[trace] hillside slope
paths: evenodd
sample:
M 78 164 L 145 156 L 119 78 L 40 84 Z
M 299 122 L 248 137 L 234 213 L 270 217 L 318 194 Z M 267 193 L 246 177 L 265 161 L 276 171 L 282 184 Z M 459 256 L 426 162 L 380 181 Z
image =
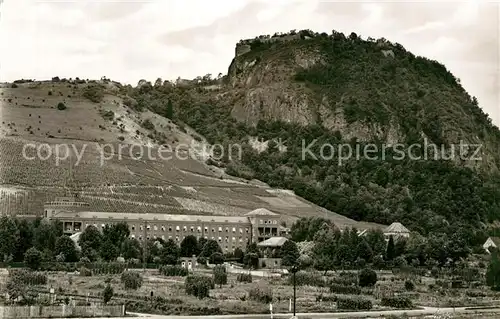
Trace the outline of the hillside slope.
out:
M 19 214 L 38 215 L 42 213 L 44 202 L 67 193 L 68 188 L 89 204 L 92 211 L 131 211 L 143 213 L 166 212 L 181 214 L 240 215 L 254 209 L 263 207 L 282 213 L 288 225 L 295 219 L 302 216 L 316 216 L 332 218 L 340 226 L 355 226 L 362 228 L 377 226 L 367 223 L 360 223 L 326 210 L 287 192 L 279 192 L 257 181 L 247 181 L 226 175 L 218 169 L 211 168 L 203 162 L 203 148 L 191 148 L 197 140 L 198 145 L 204 140 L 189 127 L 183 124 L 179 125 L 141 106 L 141 101 L 127 96 L 126 87 L 108 80 L 100 81 L 65 80 L 55 79 L 51 81 L 20 82 L 13 84 L 4 84 L 0 90 L 0 114 L 2 121 L 0 128 L 0 213 L 5 214 Z M 160 158 L 159 145 L 171 148 L 171 153 L 163 150 Z M 60 159 L 56 160 L 56 151 L 59 147 Z M 66 144 L 70 151 L 66 156 L 66 149 L 61 147 Z
M 347 37 L 340 33 L 318 34 L 306 30 L 298 33 L 240 41 L 236 49 L 236 54 L 224 78 L 212 80 L 207 76 L 175 84 L 147 85 L 148 89 L 134 89 L 128 93 L 149 103 L 152 110 L 161 114 L 168 101 L 174 105 L 175 121 L 187 123 L 212 143 L 241 143 L 245 153 L 241 159 L 225 160 L 217 164 L 236 176 L 259 179 L 273 186 L 292 189 L 300 196 L 330 210 L 354 219 L 386 224 L 397 221 L 423 233 L 439 230 L 452 233 L 459 227 L 474 231 L 500 217 L 499 167 L 500 161 L 500 132 L 478 105 L 478 101 L 466 92 L 455 77 L 441 64 L 408 52 L 400 45 L 384 40 L 363 40 L 353 33 Z M 323 144 L 365 149 L 369 145 L 376 147 L 374 159 L 363 155 L 344 158 L 346 152 L 334 148 L 334 154 L 327 153 L 325 158 L 302 157 L 304 147 L 316 140 L 311 153 L 320 154 Z M 435 150 L 425 151 L 429 144 L 435 144 Z M 402 159 L 398 151 L 398 145 L 404 150 Z

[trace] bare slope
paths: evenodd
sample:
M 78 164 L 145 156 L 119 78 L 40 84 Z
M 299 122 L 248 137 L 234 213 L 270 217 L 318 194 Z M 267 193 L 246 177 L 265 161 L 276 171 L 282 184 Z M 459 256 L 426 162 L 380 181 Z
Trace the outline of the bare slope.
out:
M 266 186 L 257 186 L 248 181 L 224 176 L 197 159 L 198 153 L 185 148 L 193 141 L 191 128 L 179 127 L 166 118 L 146 110 L 138 111 L 128 97 L 120 95 L 112 82 L 85 83 L 51 82 L 20 83 L 16 89 L 7 84 L 1 89 L 0 164 L 0 210 L 2 214 L 40 214 L 43 210 L 43 203 L 58 195 L 63 195 L 71 181 L 68 177 L 70 165 L 74 189 L 82 199 L 90 203 L 90 209 L 98 211 L 170 212 L 180 214 L 197 214 L 240 215 L 250 210 L 262 207 L 284 214 L 289 224 L 296 217 L 309 216 L 331 217 L 339 226 L 355 226 L 365 228 L 372 225 L 356 222 L 316 206 L 288 192 L 278 192 Z M 105 93 L 97 104 L 83 95 L 91 85 L 99 85 Z M 175 154 L 162 153 L 166 161 L 158 157 L 158 143 L 170 146 Z M 60 160 L 56 162 L 55 153 L 58 146 L 60 151 Z M 58 103 L 64 103 L 67 109 L 59 110 Z M 66 149 L 61 144 L 68 145 L 70 152 L 66 158 Z M 185 155 L 182 160 L 177 156 L 175 152 Z M 143 145 L 141 149 L 130 145 Z M 37 156 L 38 148 L 42 157 Z

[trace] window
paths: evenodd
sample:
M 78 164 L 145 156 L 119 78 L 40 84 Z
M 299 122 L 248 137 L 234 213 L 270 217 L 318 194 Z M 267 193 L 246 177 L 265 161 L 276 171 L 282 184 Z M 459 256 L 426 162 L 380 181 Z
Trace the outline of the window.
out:
M 236 232 L 236 228 L 234 226 L 232 229 L 233 234 L 234 233 Z
M 150 230 L 151 226 L 149 225 L 147 225 L 147 230 Z
M 131 225 L 131 230 L 135 230 L 135 225 Z
M 161 237 L 162 240 L 165 240 L 165 236 L 163 234 Z
M 194 227 L 192 225 L 190 228 L 191 233 L 192 232 L 194 232 Z
M 246 233 L 249 233 L 249 229 L 247 228 L 245 228 Z
M 201 228 L 202 230 L 201 226 L 198 226 L 197 229 L 198 232 L 201 232 Z
M 222 227 L 219 227 L 218 230 L 220 232 L 222 232 Z
M 172 227 L 170 226 L 169 225 L 168 231 L 171 232 L 172 231 Z
M 263 220 L 259 220 L 259 223 L 262 224 L 263 224 Z
M 241 228 L 239 228 L 240 235 L 242 232 L 243 234 L 243 229 Z
M 229 227 L 226 227 L 225 230 L 226 233 L 229 232 Z
M 222 240 L 222 238 L 220 237 L 218 237 L 218 241 L 221 242 Z
M 135 238 L 135 235 L 133 234 L 132 233 L 131 238 Z
M 212 228 L 212 232 L 215 232 L 215 228 Z
M 227 235 L 225 238 L 225 242 L 228 242 L 229 241 L 229 237 Z
M 163 225 L 161 228 L 162 231 L 165 231 L 165 227 Z
M 155 224 L 154 226 L 154 230 L 157 231 L 158 229 L 158 228 Z
M 105 224 L 101 224 L 101 227 L 104 228 L 105 226 Z
M 239 236 L 239 242 L 242 242 L 243 241 L 241 236 L 240 238 Z
M 178 226 L 176 226 L 176 230 L 177 232 L 180 231 L 180 227 Z
M 206 227 L 204 228 L 205 232 L 208 232 L 208 227 Z
M 177 241 L 179 241 L 179 236 L 176 236 L 175 241 L 179 242 Z
M 236 238 L 234 237 L 232 237 L 232 241 L 235 242 L 236 240 Z
M 187 230 L 187 226 L 184 226 L 183 229 L 184 232 L 188 231 Z
M 143 226 L 142 225 L 138 228 L 142 231 L 143 230 Z

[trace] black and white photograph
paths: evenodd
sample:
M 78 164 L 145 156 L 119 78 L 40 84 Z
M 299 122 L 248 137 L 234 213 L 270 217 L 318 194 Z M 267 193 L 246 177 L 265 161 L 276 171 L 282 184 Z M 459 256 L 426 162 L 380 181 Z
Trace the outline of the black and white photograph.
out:
M 500 318 L 500 5 L 499 1 L 277 0 L 0 0 L 0 319 L 57 318 L 230 319 L 427 318 L 439 319 Z

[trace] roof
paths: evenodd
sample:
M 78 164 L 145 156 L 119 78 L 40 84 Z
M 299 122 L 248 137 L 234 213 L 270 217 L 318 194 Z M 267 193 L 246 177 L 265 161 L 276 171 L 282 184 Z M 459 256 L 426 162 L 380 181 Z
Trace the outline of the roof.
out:
M 277 214 L 267 209 L 263 208 L 259 208 L 245 214 L 245 216 L 277 216 L 280 214 Z
M 491 239 L 493 241 L 496 246 L 500 246 L 500 237 L 489 237 L 489 239 Z
M 268 239 L 261 242 L 257 244 L 257 246 L 262 247 L 281 247 L 288 239 L 284 237 L 272 237 Z
M 130 221 L 169 221 L 173 222 L 177 221 L 190 222 L 206 222 L 229 223 L 249 223 L 248 217 L 222 216 L 198 215 L 187 215 L 165 214 L 158 213 L 156 214 L 149 213 L 145 214 L 137 213 L 107 212 L 102 212 L 84 211 L 82 212 L 62 212 L 56 215 L 55 218 L 75 218 L 105 220 Z
M 399 222 L 395 222 L 382 231 L 385 233 L 410 233 L 410 231 L 404 226 L 400 223 Z

